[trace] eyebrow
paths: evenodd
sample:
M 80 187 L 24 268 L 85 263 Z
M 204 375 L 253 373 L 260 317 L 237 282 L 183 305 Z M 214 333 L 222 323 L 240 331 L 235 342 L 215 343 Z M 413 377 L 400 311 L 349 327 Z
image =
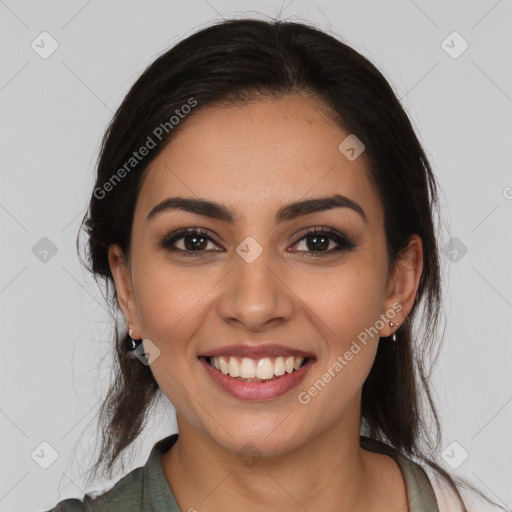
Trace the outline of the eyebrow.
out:
M 367 222 L 367 217 L 363 209 L 359 204 L 347 197 L 339 194 L 330 196 L 310 199 L 290 203 L 279 209 L 275 216 L 275 222 L 279 223 L 292 220 L 298 217 L 322 211 L 338 208 L 349 208 L 356 212 Z M 153 208 L 147 216 L 146 221 L 150 220 L 162 212 L 176 209 L 185 211 L 220 220 L 229 223 L 233 223 L 236 217 L 235 213 L 231 208 L 213 201 L 201 198 L 169 197 L 162 201 Z

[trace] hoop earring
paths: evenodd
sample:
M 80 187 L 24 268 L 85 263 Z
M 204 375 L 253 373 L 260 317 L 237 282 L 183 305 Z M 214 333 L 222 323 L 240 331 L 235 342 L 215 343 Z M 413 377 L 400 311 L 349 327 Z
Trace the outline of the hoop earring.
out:
M 132 352 L 137 349 L 138 346 L 142 343 L 142 339 L 133 339 L 131 335 L 132 335 L 132 328 L 130 328 L 128 335 L 129 336 L 128 345 L 128 349 L 131 353 Z
M 390 321 L 389 320 L 389 324 L 392 330 L 394 326 L 399 327 L 400 324 L 398 323 L 394 323 Z M 397 341 L 396 336 L 396 332 L 393 332 L 392 336 L 392 340 L 395 344 Z

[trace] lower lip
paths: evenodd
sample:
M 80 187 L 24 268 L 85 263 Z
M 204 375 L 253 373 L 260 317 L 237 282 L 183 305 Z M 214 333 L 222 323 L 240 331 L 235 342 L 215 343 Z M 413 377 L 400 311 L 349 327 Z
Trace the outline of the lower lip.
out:
M 268 382 L 246 382 L 237 380 L 217 370 L 208 363 L 205 357 L 199 357 L 201 363 L 216 384 L 236 398 L 247 400 L 267 400 L 274 399 L 286 393 L 298 385 L 303 379 L 308 371 L 315 362 L 314 358 L 309 358 L 305 364 L 299 369 L 290 373 L 286 373 L 278 379 Z

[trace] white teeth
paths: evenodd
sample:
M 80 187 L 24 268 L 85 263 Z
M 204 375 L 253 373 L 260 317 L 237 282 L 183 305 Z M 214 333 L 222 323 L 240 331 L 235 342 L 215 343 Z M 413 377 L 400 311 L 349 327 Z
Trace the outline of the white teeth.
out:
M 269 359 L 262 359 L 258 361 L 256 372 L 256 378 L 261 379 L 271 379 L 274 375 L 274 367 Z
M 285 371 L 284 357 L 277 357 L 274 364 L 274 375 L 279 376 L 284 375 Z
M 245 357 L 240 360 L 237 357 L 224 356 L 220 357 L 210 357 L 210 364 L 225 375 L 229 374 L 232 377 L 239 377 L 248 379 L 255 378 L 265 380 L 271 379 L 275 376 L 280 376 L 294 371 L 300 369 L 304 361 L 304 357 L 295 357 L 291 356 L 287 357 L 280 356 L 275 358 L 264 358 L 257 360 Z
M 229 357 L 229 375 L 232 377 L 236 377 L 240 376 L 240 366 L 238 362 L 235 358 L 231 357 L 230 359 Z
M 213 358 L 212 357 L 213 361 L 217 361 L 217 363 L 220 367 L 220 371 L 224 374 L 228 374 L 229 372 L 229 365 L 225 358 L 221 357 L 219 358 Z
M 256 366 L 255 362 L 251 359 L 247 358 L 243 358 L 240 367 L 240 377 L 245 378 L 254 378 L 256 375 Z M 231 362 L 230 364 L 230 371 L 231 369 Z M 231 370 L 229 375 L 234 376 L 232 375 L 231 374 Z

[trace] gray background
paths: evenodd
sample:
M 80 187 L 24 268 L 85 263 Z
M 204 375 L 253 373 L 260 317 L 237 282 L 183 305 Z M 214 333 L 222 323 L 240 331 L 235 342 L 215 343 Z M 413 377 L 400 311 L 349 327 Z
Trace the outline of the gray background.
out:
M 98 287 L 76 259 L 75 236 L 92 188 L 94 165 L 101 136 L 113 112 L 138 75 L 163 50 L 219 17 L 272 15 L 307 20 L 341 35 L 347 43 L 371 59 L 390 81 L 412 119 L 444 191 L 441 198 L 444 226 L 438 236 L 452 251 L 444 256 L 447 323 L 444 348 L 432 378 L 443 426 L 443 446 L 457 459 L 467 451 L 470 457 L 452 472 L 467 477 L 503 504 L 512 507 L 512 395 L 510 322 L 512 318 L 512 176 L 510 160 L 512 105 L 512 2 L 504 0 L 432 2 L 417 0 L 378 2 L 291 1 L 283 2 L 207 0 L 169 1 L 28 1 L 0 0 L 0 106 L 1 110 L 0 195 L 1 248 L 0 253 L 0 335 L 2 339 L 0 402 L 0 511 L 43 511 L 66 497 L 84 496 L 83 474 L 93 455 L 95 415 L 109 378 L 111 322 Z M 139 443 L 130 467 L 144 464 L 153 442 L 175 431 L 172 408 L 165 401 Z M 46 440 L 59 454 L 49 469 L 42 469 L 30 455 Z M 44 59 L 31 46 L 32 42 L 51 49 L 49 38 L 40 41 L 45 30 L 59 43 L 56 52 Z M 470 45 L 457 59 L 450 56 L 461 51 L 463 42 L 449 35 L 456 30 Z M 47 236 L 58 252 L 39 253 L 48 241 L 38 242 Z

